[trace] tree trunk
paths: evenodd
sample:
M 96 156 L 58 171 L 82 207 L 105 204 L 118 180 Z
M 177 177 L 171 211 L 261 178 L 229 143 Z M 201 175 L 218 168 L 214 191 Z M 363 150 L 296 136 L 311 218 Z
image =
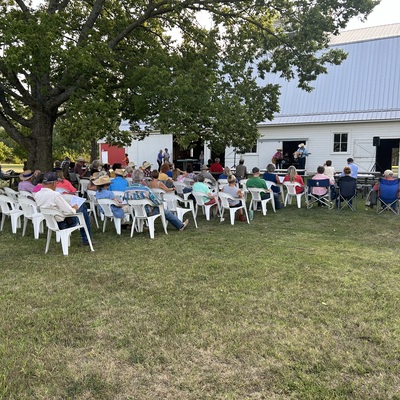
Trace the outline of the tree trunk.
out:
M 96 139 L 92 139 L 91 142 L 91 159 L 90 161 L 92 162 L 97 159 L 98 159 L 98 147 L 99 147 Z
M 41 111 L 40 112 L 36 111 L 33 117 L 33 125 L 31 137 L 33 144 L 26 148 L 27 154 L 27 168 L 33 170 L 39 169 L 43 172 L 52 171 L 53 167 L 53 157 L 52 153 L 53 149 L 53 132 L 54 124 L 56 119 L 54 115 Z

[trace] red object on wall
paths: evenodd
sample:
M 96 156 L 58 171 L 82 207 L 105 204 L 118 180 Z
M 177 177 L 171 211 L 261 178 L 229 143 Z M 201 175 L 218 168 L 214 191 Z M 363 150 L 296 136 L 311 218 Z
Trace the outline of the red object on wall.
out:
M 126 151 L 124 148 L 113 146 L 106 144 L 100 144 L 100 153 L 101 155 L 103 151 L 108 153 L 108 162 L 111 166 L 115 163 L 122 163 Z M 104 162 L 103 158 L 101 156 L 101 160 Z

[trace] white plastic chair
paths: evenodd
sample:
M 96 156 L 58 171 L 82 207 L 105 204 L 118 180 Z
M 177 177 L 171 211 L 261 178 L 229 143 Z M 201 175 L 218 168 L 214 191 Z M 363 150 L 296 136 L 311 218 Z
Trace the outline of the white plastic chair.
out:
M 305 195 L 305 191 L 302 192 L 298 194 L 296 192 L 296 188 L 297 186 L 302 187 L 301 183 L 295 182 L 293 183 L 284 181 L 283 184 L 286 188 L 287 192 L 285 198 L 284 205 L 285 207 L 288 203 L 291 204 L 293 196 L 294 197 L 295 197 L 297 201 L 297 204 L 298 208 L 301 208 L 301 197 Z
M 195 198 L 196 202 L 196 218 L 198 211 L 198 207 L 201 206 L 204 214 L 206 215 L 206 220 L 210 221 L 210 211 L 212 207 L 216 206 L 219 213 L 219 204 L 217 200 L 214 204 L 206 205 L 203 198 L 205 194 L 201 192 L 197 192 L 193 191 L 192 194 Z
M 149 199 L 145 199 L 135 200 L 131 199 L 127 201 L 131 208 L 132 225 L 131 232 L 131 238 L 133 235 L 135 227 L 138 232 L 143 232 L 143 223 L 146 222 L 148 226 L 149 230 L 150 238 L 154 240 L 154 234 L 155 230 L 154 225 L 155 220 L 159 217 L 161 218 L 165 234 L 168 234 L 167 229 L 167 223 L 165 217 L 163 204 L 157 206 L 160 212 L 156 215 L 148 216 L 146 210 L 146 205 L 153 207 L 155 206 Z
M 17 192 L 18 198 L 18 200 L 22 198 L 28 198 L 28 197 L 32 198 L 34 197 L 32 193 L 28 191 L 22 191 L 24 190 Z
M 3 189 L 8 197 L 10 197 L 14 202 L 18 202 L 18 192 L 13 189 L 8 187 L 4 187 Z
M 32 221 L 34 230 L 34 238 L 39 240 L 39 234 L 44 232 L 43 225 L 44 218 L 43 214 L 39 211 L 39 207 L 37 206 L 36 202 L 28 198 L 24 197 L 19 197 L 19 204 L 21 208 L 23 213 L 24 221 L 22 235 L 23 237 L 25 234 L 28 220 Z
M 104 215 L 103 228 L 103 232 L 105 232 L 106 224 L 107 223 L 107 219 L 113 220 L 117 234 L 121 236 L 121 230 L 122 222 L 123 218 L 119 218 L 115 217 L 112 211 L 111 205 L 116 205 L 116 204 L 113 200 L 109 199 L 98 199 L 98 204 L 101 208 Z
M 168 193 L 163 190 L 159 188 L 150 188 L 151 191 L 155 194 L 163 201 L 164 199 L 165 194 Z
M 70 237 L 71 233 L 81 228 L 85 230 L 88 240 L 91 251 L 94 251 L 88 229 L 85 222 L 83 214 L 79 213 L 67 215 L 63 214 L 56 210 L 48 208 L 41 208 L 40 210 L 44 217 L 48 230 L 45 253 L 47 253 L 50 245 L 51 237 L 53 230 L 56 234 L 56 242 L 61 241 L 62 249 L 64 256 L 68 255 L 68 252 L 70 244 Z M 64 217 L 78 217 L 79 223 L 75 226 L 61 230 L 58 226 L 55 216 L 57 215 Z
M 167 207 L 169 211 L 176 213 L 177 217 L 182 221 L 184 220 L 184 216 L 187 212 L 191 212 L 193 217 L 194 222 L 197 229 L 196 213 L 194 206 L 193 200 L 189 199 L 186 200 L 181 198 L 181 197 L 172 193 L 166 193 L 163 200 L 167 203 Z M 184 203 L 185 207 L 179 205 Z
M 230 214 L 230 217 L 231 225 L 234 225 L 236 211 L 242 209 L 244 210 L 246 216 L 247 222 L 247 223 L 251 223 L 249 221 L 246 205 L 246 202 L 244 198 L 237 198 L 223 192 L 219 192 L 218 196 L 221 202 L 220 221 L 221 222 L 223 221 L 223 217 L 224 213 L 225 210 L 229 210 Z M 232 200 L 238 200 L 241 202 L 241 206 L 231 208 L 229 204 L 229 199 Z
M 122 202 L 124 199 L 125 192 L 123 191 L 119 191 L 115 190 L 113 191 L 112 191 L 114 195 L 117 200 Z
M 228 185 L 228 180 L 226 179 L 218 179 L 217 183 L 218 185 L 218 189 L 221 190 L 222 190 L 225 185 Z
M 22 210 L 19 209 L 19 205 L 17 201 L 14 201 L 11 197 L 4 195 L 0 195 L 0 206 L 2 214 L 1 224 L 0 231 L 3 231 L 4 224 L 6 216 L 10 217 L 11 221 L 12 232 L 13 234 L 17 233 L 17 229 L 21 227 L 21 223 L 20 218 L 23 214 Z
M 86 191 L 88 198 L 88 199 L 86 204 L 90 205 L 87 208 L 89 215 L 93 215 L 97 228 L 99 228 L 98 217 L 97 219 L 98 211 L 98 203 L 95 194 L 97 193 L 96 192 L 92 190 L 88 190 Z
M 87 188 L 90 182 L 90 180 L 86 178 L 81 178 L 79 182 L 79 190 L 82 196 L 83 197 L 84 197 L 86 192 L 87 192 Z
M 249 209 L 254 209 L 252 210 L 256 212 L 259 201 L 261 203 L 261 207 L 263 215 L 265 216 L 267 212 L 267 203 L 271 203 L 273 211 L 275 212 L 275 203 L 274 199 L 273 192 L 260 188 L 247 188 L 248 192 L 250 193 L 252 197 L 250 201 L 250 205 Z M 261 194 L 262 193 L 268 193 L 270 194 L 269 198 L 262 199 Z
M 177 193 L 178 193 L 178 195 L 182 197 L 186 200 L 187 200 L 191 192 L 184 193 L 184 189 L 188 188 L 189 186 L 182 182 L 174 181 L 173 183 Z

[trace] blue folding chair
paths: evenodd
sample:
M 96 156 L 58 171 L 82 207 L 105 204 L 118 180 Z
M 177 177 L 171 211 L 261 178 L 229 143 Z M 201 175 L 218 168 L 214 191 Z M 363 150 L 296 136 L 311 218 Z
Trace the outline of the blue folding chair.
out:
M 308 179 L 307 183 L 306 192 L 307 190 L 306 197 L 306 204 L 308 209 L 313 207 L 315 203 L 319 206 L 324 206 L 330 209 L 334 208 L 333 207 L 333 203 L 331 200 L 331 187 L 329 179 L 313 180 L 315 179 Z M 314 194 L 314 188 L 322 188 L 326 189 L 326 193 L 322 195 Z
M 343 210 L 345 207 L 349 207 L 352 211 L 356 211 L 357 207 L 356 203 L 357 197 L 357 179 L 349 176 L 344 176 L 338 179 L 337 187 L 338 191 L 336 200 L 337 204 L 337 207 L 339 211 Z
M 399 199 L 398 200 L 399 183 L 398 179 L 393 180 L 389 180 L 381 178 L 379 182 L 379 186 L 377 206 L 377 213 L 379 214 L 386 210 L 390 210 L 397 215 L 399 214 L 399 209 L 398 205 Z

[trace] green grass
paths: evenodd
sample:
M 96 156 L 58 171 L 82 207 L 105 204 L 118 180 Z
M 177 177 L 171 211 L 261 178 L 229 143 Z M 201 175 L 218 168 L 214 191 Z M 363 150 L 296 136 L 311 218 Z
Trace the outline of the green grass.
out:
M 399 257 L 400 240 L 398 235 L 399 217 L 388 213 L 377 216 L 373 210 L 365 210 L 360 198 L 357 212 L 289 207 L 264 217 L 257 212 L 251 224 L 210 221 L 199 215 L 197 230 L 191 222 L 185 232 L 174 231 L 170 224 L 168 236 L 157 226 L 155 239 L 151 241 L 147 232 L 130 238 L 128 231 L 117 237 L 111 223 L 104 234 L 94 228 L 95 252 L 79 246 L 79 234 L 73 235 L 69 257 L 62 256 L 61 246 L 52 242 L 48 255 L 44 254 L 45 236 L 35 242 L 30 225 L 26 237 L 12 236 L 9 220 L 0 236 L 1 271 L 0 288 L 0 398 L 15 399 L 399 399 L 400 388 Z

